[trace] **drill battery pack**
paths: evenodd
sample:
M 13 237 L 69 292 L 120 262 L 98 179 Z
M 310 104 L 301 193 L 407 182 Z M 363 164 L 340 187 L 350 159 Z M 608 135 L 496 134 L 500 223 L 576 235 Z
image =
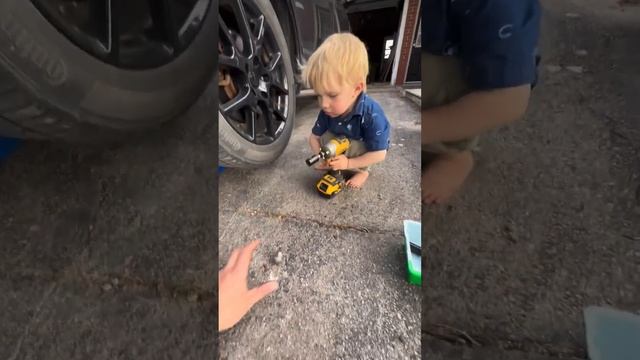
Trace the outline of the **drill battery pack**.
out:
M 329 199 L 333 197 L 340 192 L 343 188 L 345 184 L 345 179 L 343 175 L 340 171 L 329 171 L 322 176 L 316 184 L 316 188 L 319 194 L 323 197 Z

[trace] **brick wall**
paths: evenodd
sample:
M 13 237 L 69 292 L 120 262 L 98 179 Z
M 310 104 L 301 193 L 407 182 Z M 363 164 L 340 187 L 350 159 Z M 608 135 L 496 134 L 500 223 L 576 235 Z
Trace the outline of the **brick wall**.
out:
M 409 1 L 407 15 L 403 32 L 403 40 L 401 46 L 401 50 L 395 86 L 401 86 L 405 83 L 407 69 L 413 41 L 418 20 L 420 15 L 419 12 L 420 0 L 405 0 Z

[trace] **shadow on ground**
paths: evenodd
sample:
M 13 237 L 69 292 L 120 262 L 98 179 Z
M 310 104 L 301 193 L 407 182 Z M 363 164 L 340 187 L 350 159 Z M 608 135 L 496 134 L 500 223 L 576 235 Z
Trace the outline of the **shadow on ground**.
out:
M 27 142 L 0 166 L 0 303 L 4 310 L 0 316 L 0 359 L 110 359 L 121 358 L 154 359 L 161 357 L 185 359 L 204 359 L 215 353 L 211 286 L 217 265 L 216 222 L 214 205 L 216 200 L 215 171 L 216 128 L 212 116 L 216 109 L 209 90 L 186 116 L 149 133 L 134 143 L 102 149 L 93 149 L 41 142 Z

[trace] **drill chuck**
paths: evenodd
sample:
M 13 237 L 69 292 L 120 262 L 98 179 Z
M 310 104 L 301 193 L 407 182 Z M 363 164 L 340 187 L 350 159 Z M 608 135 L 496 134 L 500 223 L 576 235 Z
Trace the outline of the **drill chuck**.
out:
M 309 166 L 311 166 L 316 163 L 321 159 L 321 156 L 318 154 L 316 154 L 310 157 L 311 158 L 306 159 L 306 164 Z

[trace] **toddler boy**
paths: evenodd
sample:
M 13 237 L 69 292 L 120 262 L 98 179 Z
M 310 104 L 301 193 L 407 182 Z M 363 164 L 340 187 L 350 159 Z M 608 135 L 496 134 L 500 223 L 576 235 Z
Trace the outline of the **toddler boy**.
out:
M 390 125 L 380 105 L 366 94 L 366 79 L 369 69 L 367 51 L 361 40 L 349 33 L 338 33 L 328 37 L 310 57 L 302 75 L 305 82 L 316 91 L 321 109 L 308 141 L 313 153 L 318 153 L 321 146 L 338 136 L 346 136 L 350 141 L 350 147 L 346 153 L 316 165 L 317 170 L 348 170 L 355 173 L 345 184 L 352 188 L 361 188 L 367 180 L 372 165 L 384 161 L 389 145 Z

